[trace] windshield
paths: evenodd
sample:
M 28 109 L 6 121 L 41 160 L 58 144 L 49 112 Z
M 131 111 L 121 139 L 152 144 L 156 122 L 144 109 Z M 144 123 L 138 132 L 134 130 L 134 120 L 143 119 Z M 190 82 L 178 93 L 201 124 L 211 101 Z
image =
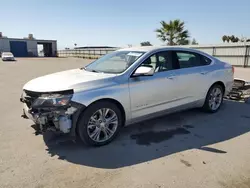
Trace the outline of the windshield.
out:
M 3 52 L 2 55 L 5 56 L 12 56 L 14 55 L 10 52 Z
M 123 72 L 135 62 L 138 58 L 142 56 L 145 52 L 129 51 L 116 51 L 114 52 L 113 52 L 104 56 L 90 64 L 85 67 L 85 70 L 94 72 L 113 73 L 121 73 Z

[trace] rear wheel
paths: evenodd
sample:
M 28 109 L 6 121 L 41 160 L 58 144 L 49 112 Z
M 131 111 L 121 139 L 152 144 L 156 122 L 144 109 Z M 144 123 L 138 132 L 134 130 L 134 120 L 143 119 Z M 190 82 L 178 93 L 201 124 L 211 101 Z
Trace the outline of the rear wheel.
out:
M 110 102 L 102 101 L 104 102 L 98 102 L 94 104 L 87 108 L 83 114 L 78 122 L 77 129 L 78 134 L 80 138 L 85 144 L 90 145 L 99 146 L 107 144 L 111 142 L 117 135 L 118 134 L 122 124 L 122 117 L 121 112 L 118 107 L 114 104 Z
M 203 108 L 205 110 L 212 113 L 217 112 L 221 106 L 221 105 L 223 102 L 223 97 L 224 93 L 223 88 L 218 84 L 216 84 L 212 86 L 209 90 L 207 94 L 205 102 Z

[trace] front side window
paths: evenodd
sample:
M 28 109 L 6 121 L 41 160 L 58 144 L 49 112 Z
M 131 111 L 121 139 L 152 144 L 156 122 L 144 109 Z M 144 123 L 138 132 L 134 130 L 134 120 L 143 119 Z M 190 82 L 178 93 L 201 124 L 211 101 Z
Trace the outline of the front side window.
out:
M 184 52 L 180 51 L 182 52 L 176 52 L 177 59 L 180 68 L 187 68 L 200 66 L 209 65 L 211 62 L 212 61 L 208 58 L 199 54 L 190 52 Z
M 171 70 L 173 69 L 173 66 L 170 58 L 170 54 L 167 50 L 166 52 L 160 52 L 155 54 L 151 56 L 142 63 L 141 66 L 148 66 L 154 68 L 155 72 L 155 73 L 160 72 Z
M 124 72 L 127 69 L 139 58 L 146 52 L 128 51 L 116 51 L 102 57 L 99 59 L 88 65 L 84 68 L 87 71 L 98 72 L 109 73 L 113 73 L 115 74 Z
M 157 57 L 155 54 L 151 56 L 144 61 L 140 66 L 142 66 L 151 67 L 155 69 L 157 65 Z

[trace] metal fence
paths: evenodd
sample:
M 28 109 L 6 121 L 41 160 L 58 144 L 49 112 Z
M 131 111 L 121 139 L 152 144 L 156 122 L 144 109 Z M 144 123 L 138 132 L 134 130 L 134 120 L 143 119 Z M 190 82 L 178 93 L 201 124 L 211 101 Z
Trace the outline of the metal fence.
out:
M 200 50 L 216 57 L 225 62 L 227 62 L 235 66 L 245 67 L 249 67 L 250 65 L 250 43 L 240 43 L 236 44 L 231 44 L 209 45 L 195 45 L 185 46 L 183 47 L 188 47 Z M 118 49 L 120 48 L 86 48 L 88 49 L 83 49 L 63 50 L 59 50 L 58 52 L 58 56 L 61 57 L 75 57 L 82 58 L 95 59 Z
M 227 62 L 235 66 L 245 67 L 249 67 L 250 65 L 250 43 L 246 43 L 244 44 L 238 43 L 240 44 L 227 44 L 217 45 L 197 46 L 188 46 L 190 47 L 207 53 L 218 58 L 219 59 L 225 62 Z
M 120 48 L 87 48 L 85 49 L 81 49 L 63 50 L 59 50 L 58 52 L 58 56 L 61 57 L 74 57 L 83 58 L 92 59 L 96 59 L 104 55 L 114 51 Z

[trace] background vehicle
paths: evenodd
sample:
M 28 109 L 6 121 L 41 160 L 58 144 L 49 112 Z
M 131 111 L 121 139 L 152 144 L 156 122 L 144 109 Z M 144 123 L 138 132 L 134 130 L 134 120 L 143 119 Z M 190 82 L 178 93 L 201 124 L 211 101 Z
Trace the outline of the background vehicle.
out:
M 84 143 L 91 145 L 103 145 L 108 143 L 115 138 L 122 126 L 127 125 L 150 118 L 164 114 L 182 110 L 189 108 L 201 107 L 208 112 L 216 112 L 220 107 L 223 101 L 223 96 L 230 92 L 233 82 L 233 67 L 230 65 L 202 52 L 193 49 L 165 47 L 146 47 L 142 48 L 132 48 L 119 50 L 104 56 L 83 68 L 66 71 L 53 74 L 34 79 L 27 83 L 23 88 L 24 91 L 21 100 L 24 104 L 24 114 L 40 126 L 40 130 L 53 129 L 79 136 Z
M 15 60 L 14 55 L 10 52 L 2 52 L 2 53 L 1 57 L 3 61 L 14 61 Z

